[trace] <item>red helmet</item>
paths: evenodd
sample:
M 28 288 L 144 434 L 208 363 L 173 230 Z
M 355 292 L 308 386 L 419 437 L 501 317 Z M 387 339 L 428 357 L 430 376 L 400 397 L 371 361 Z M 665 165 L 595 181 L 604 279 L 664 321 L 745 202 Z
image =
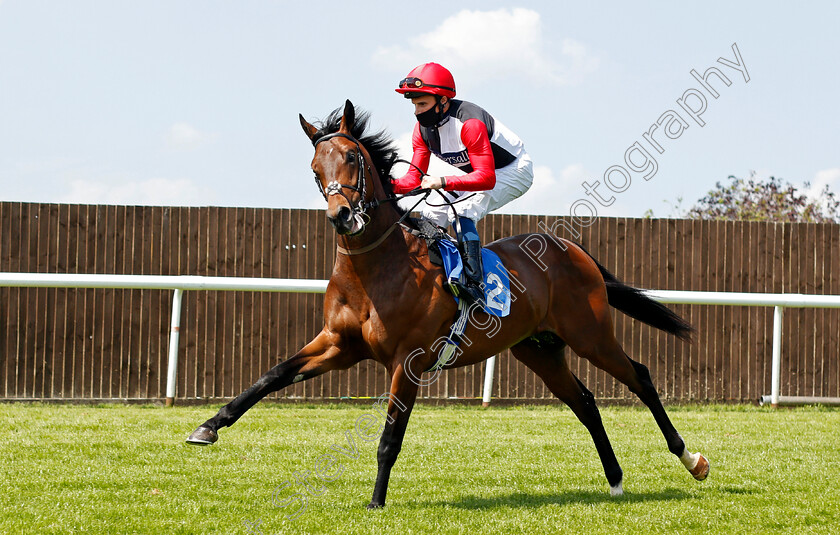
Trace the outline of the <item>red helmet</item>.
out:
M 432 95 L 445 96 L 452 99 L 456 94 L 454 79 L 450 71 L 441 65 L 436 63 L 426 63 L 414 68 L 406 78 L 399 82 L 399 86 L 395 91 L 402 94 L 407 98 L 413 98 L 427 94 Z

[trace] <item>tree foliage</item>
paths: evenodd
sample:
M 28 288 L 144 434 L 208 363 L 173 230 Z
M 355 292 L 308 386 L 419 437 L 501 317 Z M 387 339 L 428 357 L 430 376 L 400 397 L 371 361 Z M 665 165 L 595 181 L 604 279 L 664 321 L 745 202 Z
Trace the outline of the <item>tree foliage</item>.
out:
M 820 223 L 827 222 L 840 222 L 840 201 L 826 185 L 815 198 L 799 190 L 792 184 L 772 176 L 766 180 L 757 179 L 753 173 L 747 179 L 729 175 L 727 183 L 716 182 L 716 187 L 700 200 L 684 214 L 688 219 L 767 221 Z M 804 188 L 809 188 L 810 184 L 806 182 Z

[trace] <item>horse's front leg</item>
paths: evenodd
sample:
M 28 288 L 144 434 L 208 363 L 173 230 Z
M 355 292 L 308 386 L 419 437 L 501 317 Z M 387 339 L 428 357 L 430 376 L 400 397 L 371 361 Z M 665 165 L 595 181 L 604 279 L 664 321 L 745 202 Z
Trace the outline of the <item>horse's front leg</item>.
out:
M 407 376 L 402 366 L 398 365 L 392 376 L 386 424 L 380 439 L 377 457 L 378 463 L 378 470 L 372 499 L 367 508 L 371 509 L 384 507 L 391 470 L 401 449 L 403 440 L 410 415 L 416 399 L 418 385 Z
M 206 445 L 214 443 L 218 438 L 217 432 L 220 428 L 230 426 L 255 404 L 267 395 L 300 381 L 314 377 L 335 369 L 347 369 L 360 359 L 354 359 L 352 354 L 342 348 L 340 337 L 324 329 L 311 342 L 290 358 L 273 367 L 261 377 L 250 387 L 225 406 L 221 408 L 217 414 L 197 428 L 186 441 L 191 444 Z

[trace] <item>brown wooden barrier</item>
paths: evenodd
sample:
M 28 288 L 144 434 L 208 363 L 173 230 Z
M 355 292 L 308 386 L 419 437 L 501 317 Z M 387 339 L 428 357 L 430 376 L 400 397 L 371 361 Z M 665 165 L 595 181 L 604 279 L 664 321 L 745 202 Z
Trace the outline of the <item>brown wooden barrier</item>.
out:
M 335 237 L 321 210 L 99 206 L 14 203 L 0 203 L 0 271 L 21 272 L 191 275 L 328 279 L 335 257 Z M 22 289 L 0 287 L 0 399 L 158 399 L 164 397 L 171 291 Z M 599 218 L 576 239 L 618 277 L 638 287 L 662 289 L 823 294 L 840 294 L 840 226 L 831 224 L 796 224 L 645 219 Z M 274 364 L 294 353 L 320 329 L 323 295 L 189 291 L 184 294 L 177 397 L 214 399 L 234 397 Z M 695 344 L 685 344 L 616 313 L 616 331 L 628 354 L 648 365 L 664 399 L 674 401 L 753 401 L 770 391 L 772 308 L 674 305 L 674 309 L 698 327 Z M 782 395 L 839 396 L 840 376 L 838 349 L 840 310 L 786 309 L 784 324 Z M 369 361 L 353 368 L 294 385 L 271 397 L 305 399 L 376 396 L 388 389 L 385 369 Z M 540 380 L 505 351 L 497 364 L 493 396 L 505 399 L 540 400 L 552 397 Z M 421 397 L 439 399 L 480 397 L 484 367 L 480 365 L 446 372 L 437 382 L 421 390 Z M 478 225 L 486 242 L 514 234 L 558 228 L 556 217 L 490 215 Z M 600 399 L 633 399 L 627 389 L 572 354 L 569 359 L 573 370 Z

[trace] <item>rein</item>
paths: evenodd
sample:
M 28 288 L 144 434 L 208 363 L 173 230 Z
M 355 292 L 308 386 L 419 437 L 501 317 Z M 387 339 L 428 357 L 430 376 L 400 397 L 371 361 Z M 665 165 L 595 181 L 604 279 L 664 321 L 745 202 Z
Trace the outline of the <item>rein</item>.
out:
M 383 243 L 388 236 L 399 226 L 403 224 L 403 222 L 417 206 L 427 198 L 431 192 L 431 190 L 416 189 L 403 195 L 390 197 L 380 201 L 377 200 L 377 204 L 374 207 L 378 206 L 387 202 L 395 202 L 403 198 L 418 195 L 423 195 L 414 206 L 403 214 L 401 218 L 390 226 L 377 240 L 370 244 L 361 248 L 355 249 L 347 249 L 337 245 L 337 251 L 348 256 L 364 254 L 374 249 Z

